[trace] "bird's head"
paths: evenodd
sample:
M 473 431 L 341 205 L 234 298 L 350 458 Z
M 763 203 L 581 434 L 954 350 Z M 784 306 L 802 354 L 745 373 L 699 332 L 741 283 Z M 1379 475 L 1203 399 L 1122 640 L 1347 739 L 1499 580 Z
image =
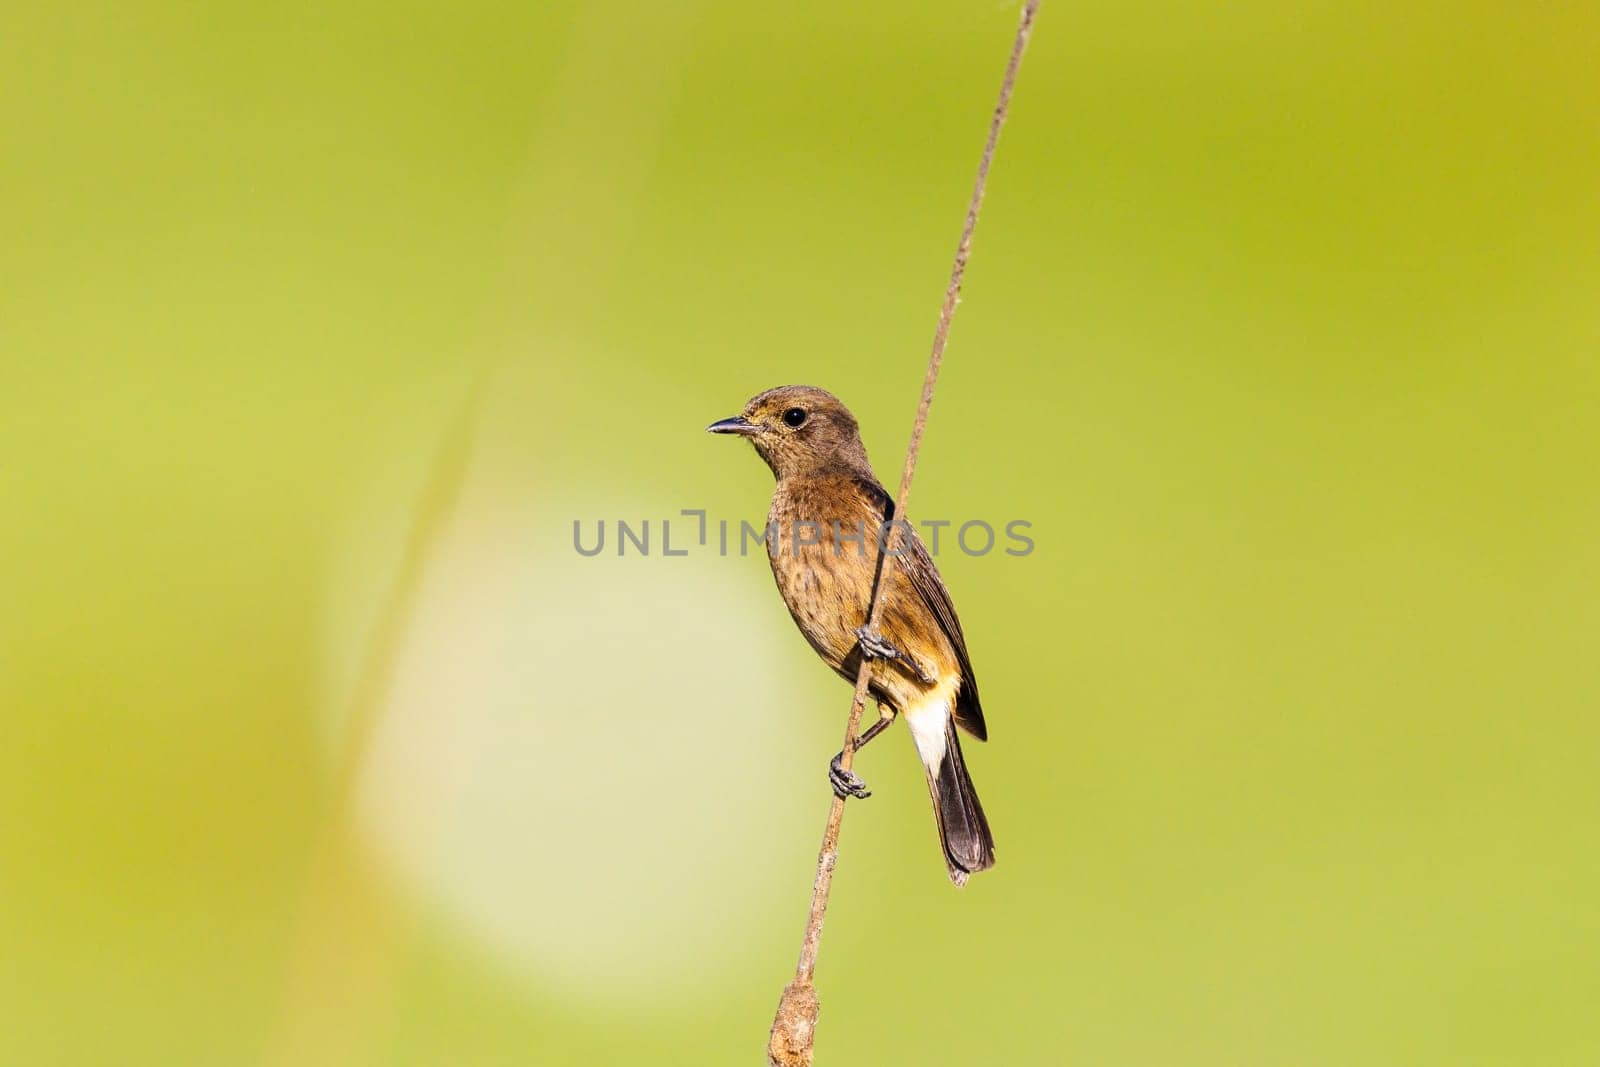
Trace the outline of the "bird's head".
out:
M 778 478 L 834 468 L 871 471 L 855 419 L 843 403 L 830 393 L 817 387 L 796 385 L 772 388 L 749 400 L 740 415 L 718 421 L 707 428 L 708 432 L 746 436 Z

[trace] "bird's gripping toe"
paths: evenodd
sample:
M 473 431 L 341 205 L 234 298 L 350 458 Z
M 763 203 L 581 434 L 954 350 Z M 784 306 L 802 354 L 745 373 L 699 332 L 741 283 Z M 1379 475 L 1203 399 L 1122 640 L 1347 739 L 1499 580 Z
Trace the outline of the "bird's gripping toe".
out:
M 932 685 L 938 680 L 921 662 L 887 641 L 876 627 L 862 626 L 854 631 L 863 658 L 899 661 L 907 670 L 926 684 Z
M 851 771 L 842 766 L 843 751 L 832 757 L 829 766 L 829 781 L 835 795 L 843 799 L 849 798 L 864 799 L 872 795 L 863 780 Z

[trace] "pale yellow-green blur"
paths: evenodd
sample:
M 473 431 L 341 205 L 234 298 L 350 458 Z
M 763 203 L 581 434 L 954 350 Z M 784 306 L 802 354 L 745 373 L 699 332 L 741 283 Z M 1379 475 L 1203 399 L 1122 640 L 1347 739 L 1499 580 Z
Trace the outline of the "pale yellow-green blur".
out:
M 892 487 L 1016 3 L 192 4 L 133 2 L 19 6 L 0 49 L 0 1063 L 29 1066 L 753 1064 L 796 952 L 849 693 L 793 632 L 760 556 L 721 558 L 681 516 L 663 557 L 660 520 L 692 507 L 733 523 L 763 516 L 771 479 L 744 443 L 701 432 L 766 386 L 807 381 L 844 397 Z M 1086 1064 L 1104 1067 L 1576 1065 L 1600 1062 L 1600 313 L 1600 15 L 1592 3 L 1046 3 L 1000 151 L 912 502 L 918 518 L 1032 522 L 1032 556 L 939 554 L 970 639 L 993 740 L 966 753 L 998 838 L 999 867 L 958 893 L 945 881 L 917 760 L 899 727 L 858 763 L 875 796 L 850 808 L 820 966 L 819 1064 Z M 616 556 L 615 521 L 651 520 L 651 555 Z M 594 559 L 572 550 L 573 519 L 612 538 Z

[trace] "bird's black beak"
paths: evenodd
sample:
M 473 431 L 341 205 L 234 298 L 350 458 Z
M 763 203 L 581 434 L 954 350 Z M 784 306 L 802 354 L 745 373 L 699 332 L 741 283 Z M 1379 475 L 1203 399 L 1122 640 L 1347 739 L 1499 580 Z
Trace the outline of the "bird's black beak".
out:
M 721 434 L 733 434 L 747 436 L 752 436 L 761 432 L 761 428 L 740 416 L 736 416 L 718 421 L 707 427 L 707 432 Z

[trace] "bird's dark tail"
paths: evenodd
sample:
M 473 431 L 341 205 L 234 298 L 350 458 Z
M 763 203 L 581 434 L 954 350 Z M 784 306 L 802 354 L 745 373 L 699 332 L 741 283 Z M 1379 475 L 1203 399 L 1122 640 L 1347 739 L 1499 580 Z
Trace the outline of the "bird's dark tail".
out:
M 970 874 L 991 868 L 995 862 L 993 837 L 964 761 L 953 719 L 946 714 L 943 723 L 943 744 L 928 744 L 932 739 L 912 726 L 923 759 L 949 876 L 956 886 L 964 886 Z

